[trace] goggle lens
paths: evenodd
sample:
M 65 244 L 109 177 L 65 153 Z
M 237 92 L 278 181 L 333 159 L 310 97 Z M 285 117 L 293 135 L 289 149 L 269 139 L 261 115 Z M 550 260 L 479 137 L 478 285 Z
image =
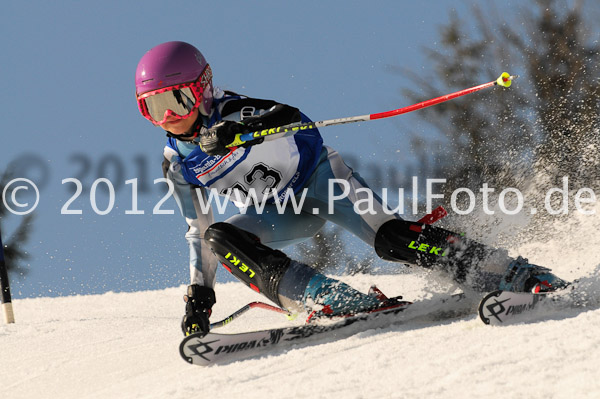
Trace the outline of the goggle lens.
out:
M 196 103 L 196 98 L 190 86 L 182 89 L 171 90 L 149 96 L 144 99 L 148 112 L 149 116 L 157 123 L 163 120 L 167 111 L 170 110 L 176 115 L 181 116 L 186 116 L 192 112 Z

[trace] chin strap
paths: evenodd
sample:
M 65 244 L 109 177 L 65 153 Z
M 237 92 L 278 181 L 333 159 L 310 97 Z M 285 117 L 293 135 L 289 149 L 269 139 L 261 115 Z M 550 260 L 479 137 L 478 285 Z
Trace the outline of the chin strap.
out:
M 166 133 L 166 137 L 174 138 L 179 140 L 193 143 L 199 146 L 199 142 L 195 140 L 206 127 L 204 126 L 204 122 L 202 117 L 198 117 L 192 128 L 188 133 L 176 135 L 168 131 Z

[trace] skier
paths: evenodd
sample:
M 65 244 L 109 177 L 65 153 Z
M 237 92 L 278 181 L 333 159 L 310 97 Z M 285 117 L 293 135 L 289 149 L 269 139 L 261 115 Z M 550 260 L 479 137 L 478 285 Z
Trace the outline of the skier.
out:
M 311 316 L 341 316 L 390 308 L 403 304 L 398 299 L 386 297 L 376 290 L 364 294 L 337 280 L 325 276 L 306 265 L 291 259 L 278 249 L 311 238 L 329 220 L 343 227 L 374 248 L 382 259 L 441 270 L 459 283 L 483 291 L 501 288 L 514 291 L 551 290 L 566 284 L 546 269 L 529 263 L 524 259 L 509 258 L 505 250 L 491 248 L 446 230 L 421 223 L 403 220 L 400 216 L 386 214 L 379 198 L 374 196 L 373 212 L 360 215 L 354 211 L 354 203 L 361 198 L 361 188 L 369 188 L 360 176 L 345 164 L 337 152 L 324 144 L 317 128 L 301 130 L 246 143 L 239 142 L 239 134 L 264 130 L 297 122 L 310 122 L 309 118 L 296 108 L 270 100 L 252 98 L 213 87 L 211 68 L 199 50 L 185 42 L 167 42 L 152 48 L 141 59 L 137 67 L 135 80 L 138 105 L 143 116 L 166 131 L 168 137 L 164 152 L 163 173 L 174 186 L 174 196 L 189 227 L 185 235 L 190 247 L 191 282 L 184 297 L 186 308 L 182 323 L 183 334 L 209 331 L 211 310 L 216 301 L 214 290 L 217 260 L 241 281 L 285 309 L 311 312 Z M 267 202 L 263 210 L 252 206 L 224 222 L 214 223 L 213 211 L 203 212 L 199 203 L 212 197 L 210 191 L 223 195 L 235 193 L 237 200 L 253 199 L 254 204 Z M 290 192 L 303 202 L 299 213 L 291 206 L 277 207 Z M 331 194 L 340 199 L 333 202 L 333 210 L 329 210 Z

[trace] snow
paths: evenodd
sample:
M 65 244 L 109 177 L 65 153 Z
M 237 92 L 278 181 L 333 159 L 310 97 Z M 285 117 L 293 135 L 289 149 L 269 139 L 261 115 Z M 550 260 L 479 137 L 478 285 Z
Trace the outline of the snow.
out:
M 18 300 L 14 302 L 16 324 L 0 325 L 0 398 L 191 398 L 427 398 L 431 397 L 490 398 L 600 398 L 600 308 L 597 304 L 587 308 L 569 310 L 534 322 L 498 327 L 486 326 L 473 315 L 450 321 L 396 326 L 363 332 L 345 339 L 301 345 L 242 361 L 204 368 L 188 365 L 179 357 L 178 346 L 182 337 L 179 325 L 184 306 L 181 286 L 158 291 Z M 596 216 L 573 216 L 568 223 L 556 221 L 558 233 L 556 241 L 526 245 L 518 251 L 531 254 L 534 261 L 552 267 L 557 274 L 568 277 L 581 276 L 596 290 L 600 287 L 598 280 L 600 237 L 600 219 Z M 423 272 L 407 274 L 343 277 L 345 281 L 362 290 L 375 282 L 385 292 L 415 299 L 448 288 L 433 285 Z M 213 320 L 227 315 L 248 302 L 263 299 L 238 283 L 219 284 Z M 294 323 L 275 313 L 255 308 L 220 331 L 232 332 Z
M 182 286 L 159 291 L 56 298 L 25 299 L 14 302 L 18 324 L 0 326 L 0 349 L 1 357 L 0 390 L 3 398 L 187 398 L 196 396 L 234 398 L 306 398 L 483 397 L 598 397 L 600 393 L 598 362 L 600 358 L 600 310 L 571 311 L 557 319 L 502 327 L 488 327 L 472 315 L 460 320 L 413 326 L 407 325 L 360 333 L 344 340 L 297 346 L 257 358 L 206 368 L 188 365 L 179 357 L 178 347 L 181 337 L 178 325 L 183 306 L 181 300 Z M 220 300 L 215 310 L 215 317 L 224 316 L 240 305 L 256 299 L 255 294 L 236 282 L 220 286 Z M 289 324 L 281 315 L 256 308 L 226 327 L 229 331 Z M 363 289 L 366 280 L 393 285 L 394 281 L 408 290 L 407 280 L 420 284 L 415 277 L 395 275 L 355 278 L 354 285 Z

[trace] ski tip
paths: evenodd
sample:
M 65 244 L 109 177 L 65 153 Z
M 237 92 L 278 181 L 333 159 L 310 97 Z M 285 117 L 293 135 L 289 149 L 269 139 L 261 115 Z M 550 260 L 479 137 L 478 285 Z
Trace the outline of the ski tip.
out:
M 478 311 L 480 318 L 484 324 L 491 325 L 491 316 L 490 318 L 491 312 L 490 305 L 487 303 L 490 299 L 495 297 L 499 297 L 503 292 L 502 290 L 498 290 L 489 293 L 482 299 L 478 307 Z
M 203 356 L 212 352 L 212 348 L 208 345 L 215 341 L 206 342 L 207 334 L 199 333 L 194 334 L 191 334 L 185 337 L 180 344 L 179 351 L 181 356 L 187 363 L 202 366 L 206 366 L 211 364 L 211 359 Z

